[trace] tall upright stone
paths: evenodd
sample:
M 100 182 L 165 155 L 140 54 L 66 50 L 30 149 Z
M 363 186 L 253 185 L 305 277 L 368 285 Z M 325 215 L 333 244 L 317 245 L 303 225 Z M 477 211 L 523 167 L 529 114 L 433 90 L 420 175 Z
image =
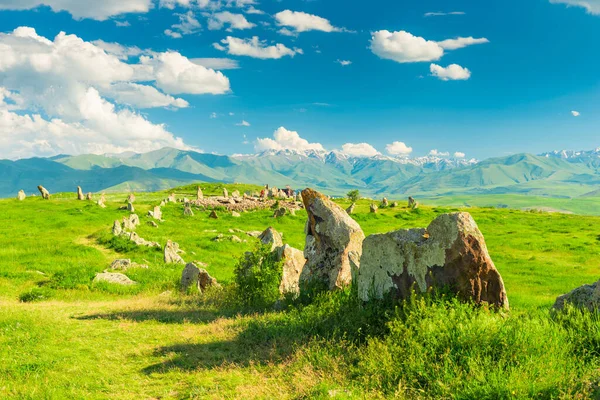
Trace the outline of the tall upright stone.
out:
M 204 197 L 203 194 L 202 190 L 199 185 L 197 188 L 197 200 L 203 200 Z
M 228 190 L 225 188 L 223 188 L 223 197 L 226 199 L 230 198 L 229 197 Z
M 127 211 L 131 213 L 134 213 L 135 211 L 135 207 L 134 209 L 133 203 L 129 202 L 127 205 Z
M 80 186 L 78 186 L 77 189 L 77 200 L 81 201 L 85 200 L 85 198 L 82 190 Z
M 179 249 L 179 245 L 171 240 L 168 240 L 165 246 L 164 251 L 164 263 L 174 263 L 185 264 L 185 262 L 179 254 L 178 255 Z
M 115 220 L 113 225 L 112 232 L 114 236 L 120 236 L 123 231 L 121 222 L 117 220 Z
M 346 211 L 322 194 L 310 189 L 305 189 L 302 193 L 303 202 L 308 215 L 308 220 L 306 226 L 306 242 L 304 255 L 307 260 L 300 277 L 302 285 L 314 283 L 323 284 L 330 290 L 341 288 L 350 284 L 352 280 L 352 265 L 359 266 L 362 252 L 362 243 L 365 236 L 358 223 L 349 216 Z
M 91 192 L 88 192 L 86 196 L 86 200 L 88 201 L 92 201 L 93 200 L 93 196 Z
M 40 192 L 41 195 L 43 199 L 48 200 L 49 200 L 50 196 L 50 194 L 47 189 L 40 185 L 37 187 Z
M 189 203 L 185 203 L 184 208 L 184 216 L 194 216 L 193 209 L 192 211 L 191 204 Z
M 18 193 L 17 198 L 20 202 L 21 201 L 25 200 L 26 196 L 25 192 L 22 190 L 21 189 Z
M 482 234 L 469 213 L 442 214 L 425 229 L 401 230 L 384 234 L 371 235 L 364 240 L 360 265 L 355 275 L 359 296 L 366 301 L 372 298 L 382 298 L 389 293 L 398 298 L 405 299 L 414 291 L 424 293 L 435 287 L 448 289 L 463 299 L 479 303 L 486 303 L 503 308 L 508 308 L 508 299 L 502 278 L 490 257 Z

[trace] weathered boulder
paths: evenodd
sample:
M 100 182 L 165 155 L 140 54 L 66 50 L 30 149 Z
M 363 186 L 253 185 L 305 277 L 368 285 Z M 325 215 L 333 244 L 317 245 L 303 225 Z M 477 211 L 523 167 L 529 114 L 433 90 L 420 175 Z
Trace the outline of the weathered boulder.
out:
M 174 193 L 171 193 L 166 200 L 171 203 L 176 203 L 176 197 Z
M 209 215 L 209 218 L 213 219 L 217 219 L 219 218 L 216 212 L 216 211 L 213 210 Z
M 102 208 L 106 208 L 105 201 L 105 195 L 106 194 L 102 193 L 100 198 L 97 202 L 97 205 L 101 207 Z
M 371 235 L 364 240 L 360 264 L 354 271 L 360 297 L 367 302 L 371 297 L 380 298 L 389 293 L 398 298 L 406 299 L 413 290 L 423 293 L 433 287 L 446 287 L 464 300 L 471 300 L 477 303 L 486 303 L 499 307 L 508 308 L 508 300 L 503 281 L 488 253 L 484 238 L 473 219 L 469 213 L 440 214 L 426 229 L 401 230 L 384 234 Z
M 236 235 L 232 235 L 230 239 L 232 242 L 237 243 L 243 243 L 243 240 L 239 237 Z
M 134 209 L 133 202 L 132 204 L 131 202 L 127 204 L 127 211 L 131 213 L 134 213 L 135 211 L 135 207 Z
M 377 213 L 378 211 L 378 207 L 374 204 L 372 203 L 370 206 L 370 213 Z
M 114 236 L 120 236 L 123 230 L 122 231 L 122 226 L 120 222 L 121 221 L 115 220 L 113 225 L 112 232 Z
M 128 285 L 133 285 L 137 284 L 125 275 L 120 273 L 111 273 L 106 272 L 102 273 L 97 273 L 93 281 L 94 282 L 105 282 L 113 284 L 123 285 L 127 286 Z
M 155 206 L 153 210 L 148 212 L 149 216 L 150 216 L 155 219 L 160 221 L 161 219 L 162 221 L 162 214 L 161 207 L 159 206 Z
M 198 267 L 193 263 L 188 263 L 184 269 L 182 273 L 181 284 L 181 291 L 185 293 L 190 288 L 195 287 L 199 293 L 202 293 L 210 287 L 219 286 L 216 279 L 210 276 L 210 274 L 204 269 Z
M 50 198 L 50 194 L 47 189 L 40 185 L 37 187 L 40 192 L 41 195 L 43 199 L 47 200 Z
M 242 215 L 238 212 L 234 211 L 232 211 L 232 217 L 236 218 L 240 218 L 241 216 Z
M 127 203 L 134 203 L 136 199 L 135 195 L 132 193 L 130 193 L 127 198 Z
M 414 209 L 418 208 L 418 204 L 414 198 L 410 197 L 408 197 L 408 207 L 412 209 Z
M 198 185 L 197 190 L 197 200 L 203 200 L 204 198 L 203 193 L 200 187 Z
M 362 243 L 365 236 L 359 225 L 339 206 L 322 194 L 310 189 L 306 189 L 301 193 L 308 216 L 306 227 L 306 242 L 304 254 L 307 261 L 301 274 L 301 283 L 319 282 L 324 284 L 330 290 L 343 287 L 351 283 L 352 279 L 351 259 L 355 265 L 359 265 L 362 252 Z
M 125 270 L 131 267 L 132 263 L 130 259 L 118 259 L 116 260 L 115 260 L 111 263 L 110 268 L 114 270 Z
M 239 191 L 237 190 L 236 190 L 232 192 L 231 196 L 235 198 L 240 198 L 241 196 Z
M 21 201 L 25 200 L 26 196 L 25 192 L 22 190 L 21 189 L 18 193 L 17 198 L 20 202 Z
M 264 232 L 258 231 L 250 231 L 246 232 L 247 235 L 252 237 L 259 238 L 262 234 Z
M 80 186 L 78 186 L 77 189 L 77 200 L 78 200 L 82 201 L 86 199 L 85 198 L 82 190 Z
M 138 235 L 135 231 L 130 233 L 124 232 L 123 235 L 125 235 L 128 239 L 134 243 L 139 246 L 152 247 L 161 248 L 161 246 L 159 243 L 146 240 Z
M 140 220 L 138 215 L 136 214 L 132 214 L 128 217 L 124 217 L 123 220 L 123 230 L 127 230 L 131 231 L 135 230 L 138 225 L 140 224 Z
M 164 248 L 164 263 L 176 263 L 185 264 L 185 262 L 182 258 L 178 253 L 179 249 L 179 245 L 171 240 L 168 240 Z
M 392 209 L 393 208 L 399 207 L 397 206 L 399 205 L 397 201 L 394 201 L 391 205 Z
M 192 211 L 191 205 L 190 203 L 186 203 L 184 206 L 184 216 L 194 216 L 193 209 Z
M 281 234 L 271 227 L 264 230 L 258 238 L 263 245 L 271 245 L 271 251 L 273 251 L 277 248 L 283 246 L 283 240 Z
M 283 260 L 282 278 L 279 289 L 281 294 L 289 294 L 298 295 L 300 291 L 300 276 L 305 265 L 306 261 L 303 251 L 294 248 L 286 244 L 283 246 L 276 249 L 279 260 Z
M 385 208 L 389 206 L 389 202 L 387 198 L 384 197 L 382 201 L 381 207 Z
M 354 213 L 356 205 L 357 204 L 353 203 L 346 209 L 346 212 L 350 215 L 352 215 Z
M 564 308 L 567 303 L 577 308 L 586 309 L 590 311 L 596 311 L 600 309 L 600 280 L 592 284 L 587 284 L 579 287 L 566 294 L 559 296 L 556 300 L 553 308 L 560 310 Z
M 281 207 L 274 211 L 273 218 L 279 218 L 285 216 L 287 212 L 287 210 L 285 207 Z
M 228 190 L 225 188 L 223 188 L 223 197 L 227 199 L 229 198 Z
M 93 194 L 90 192 L 88 192 L 86 196 L 86 200 L 91 201 L 93 200 Z

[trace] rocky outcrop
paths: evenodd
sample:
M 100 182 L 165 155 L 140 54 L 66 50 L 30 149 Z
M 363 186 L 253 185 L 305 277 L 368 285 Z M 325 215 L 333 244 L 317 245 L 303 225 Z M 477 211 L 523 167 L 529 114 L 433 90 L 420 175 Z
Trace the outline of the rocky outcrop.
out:
M 111 273 L 106 272 L 102 273 L 97 273 L 93 281 L 94 282 L 103 282 L 127 286 L 129 285 L 133 285 L 137 284 L 125 275 L 120 273 Z
M 264 230 L 258 238 L 263 245 L 271 245 L 271 251 L 275 250 L 279 247 L 283 246 L 283 240 L 281 234 L 271 227 Z
M 562 295 L 557 298 L 553 307 L 561 311 L 567 303 L 577 308 L 586 309 L 590 311 L 598 311 L 600 308 L 600 280 L 592 284 L 587 284 L 579 287 L 566 294 Z
M 43 199 L 47 200 L 50 198 L 50 194 L 47 189 L 40 185 L 37 187 Z
M 80 186 L 78 186 L 77 189 L 77 200 L 81 201 L 85 200 L 85 198 L 82 190 Z
M 365 236 L 359 225 L 339 206 L 320 193 L 310 189 L 305 189 L 302 193 L 303 202 L 308 215 L 308 220 L 306 226 L 306 242 L 304 255 L 307 260 L 301 275 L 301 284 L 315 282 L 322 283 L 330 290 L 343 287 L 351 283 L 352 278 L 351 267 L 351 259 L 355 265 L 359 265 L 362 252 L 362 243 Z
M 169 263 L 176 263 L 185 264 L 185 262 L 179 254 L 179 245 L 171 240 L 168 240 L 164 248 L 164 262 L 168 264 Z
M 413 290 L 423 293 L 434 287 L 446 287 L 464 300 L 471 300 L 477 303 L 486 303 L 499 307 L 508 308 L 508 300 L 503 281 L 488 253 L 484 238 L 470 214 L 466 213 L 443 214 L 432 222 L 427 229 L 401 230 L 385 234 L 372 235 L 365 239 L 360 264 L 356 266 L 355 273 L 359 295 L 365 301 L 373 297 L 381 298 L 389 293 L 398 298 L 407 298 Z
M 25 200 L 26 196 L 25 192 L 22 190 L 21 189 L 18 193 L 17 198 L 20 202 L 21 201 Z
M 219 286 L 216 279 L 210 276 L 210 274 L 204 269 L 198 267 L 193 263 L 188 263 L 184 269 L 182 273 L 181 283 L 180 287 L 182 292 L 186 293 L 191 288 L 197 289 L 199 293 L 203 293 L 205 291 L 210 287 L 214 287 Z

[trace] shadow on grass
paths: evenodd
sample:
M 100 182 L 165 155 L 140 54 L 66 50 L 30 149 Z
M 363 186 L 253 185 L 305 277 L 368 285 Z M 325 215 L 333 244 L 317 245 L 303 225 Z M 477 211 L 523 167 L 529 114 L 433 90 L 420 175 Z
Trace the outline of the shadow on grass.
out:
M 220 313 L 212 311 L 202 310 L 171 310 L 158 309 L 154 310 L 117 311 L 106 313 L 99 313 L 73 317 L 78 320 L 89 320 L 104 319 L 104 320 L 141 322 L 152 321 L 167 324 L 200 323 L 209 323 L 219 318 L 225 316 Z

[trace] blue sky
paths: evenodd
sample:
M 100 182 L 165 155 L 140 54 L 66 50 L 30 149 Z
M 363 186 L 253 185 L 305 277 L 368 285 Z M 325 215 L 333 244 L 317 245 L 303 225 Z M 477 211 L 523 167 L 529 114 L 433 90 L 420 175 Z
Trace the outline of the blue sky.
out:
M 368 2 L 333 0 L 108 0 L 85 6 L 81 0 L 0 0 L 0 145 L 0 157 L 13 158 L 64 153 L 144 151 L 165 146 L 200 149 L 221 154 L 250 153 L 271 148 L 305 148 L 343 149 L 352 154 L 369 155 L 376 151 L 397 156 L 423 156 L 435 149 L 440 154 L 484 158 L 522 152 L 538 153 L 558 149 L 591 149 L 599 146 L 600 64 L 600 0 L 407 1 L 375 0 Z M 61 31 L 70 36 L 55 40 Z

